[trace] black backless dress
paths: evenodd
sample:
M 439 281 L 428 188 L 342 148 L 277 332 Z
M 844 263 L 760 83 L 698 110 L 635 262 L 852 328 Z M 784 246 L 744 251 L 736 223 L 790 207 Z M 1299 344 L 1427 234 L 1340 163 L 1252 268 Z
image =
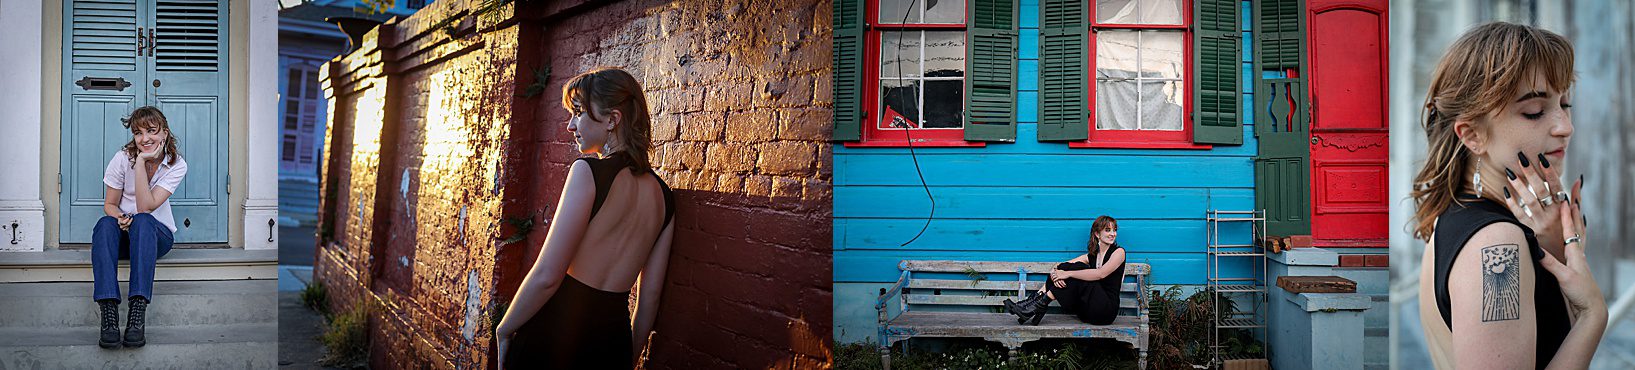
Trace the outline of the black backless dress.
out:
M 1094 325 L 1109 325 L 1116 319 L 1119 306 L 1119 297 L 1126 263 L 1120 262 L 1116 270 L 1102 279 L 1094 281 L 1088 281 L 1076 279 L 1067 279 L 1066 287 L 1058 288 L 1053 284 L 1046 283 L 1050 292 L 1066 311 L 1075 315 L 1082 321 Z M 1056 268 L 1065 271 L 1074 271 L 1096 268 L 1092 264 L 1097 263 L 1123 247 L 1115 244 L 1104 250 L 1101 256 L 1088 256 L 1091 263 L 1077 262 L 1060 263 Z
M 633 367 L 631 318 L 629 308 L 629 291 L 611 292 L 593 288 L 565 274 L 560 287 L 541 309 L 522 326 L 514 336 L 508 349 L 506 363 L 513 368 L 568 369 L 629 369 Z M 626 156 L 618 155 L 603 159 L 579 158 L 591 166 L 596 187 L 596 195 L 591 213 L 593 221 L 606 198 L 607 193 L 618 173 L 629 165 Z M 673 216 L 673 192 L 661 179 L 657 179 L 663 192 L 666 213 L 661 228 L 668 224 Z

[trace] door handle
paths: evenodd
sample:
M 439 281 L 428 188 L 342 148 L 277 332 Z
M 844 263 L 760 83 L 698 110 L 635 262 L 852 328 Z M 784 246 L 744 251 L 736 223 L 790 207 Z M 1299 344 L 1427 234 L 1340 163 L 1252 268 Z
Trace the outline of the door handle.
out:
M 274 242 L 274 227 L 275 223 L 274 219 L 268 219 L 269 232 L 269 236 L 267 240 L 268 243 Z
M 153 28 L 148 28 L 148 37 L 149 41 L 148 46 L 148 56 L 153 58 L 154 54 L 154 49 L 156 49 L 157 43 L 157 39 Z
M 139 27 L 137 31 L 138 40 L 137 41 L 136 56 L 141 57 L 144 51 L 147 47 L 147 39 L 143 32 L 144 28 Z

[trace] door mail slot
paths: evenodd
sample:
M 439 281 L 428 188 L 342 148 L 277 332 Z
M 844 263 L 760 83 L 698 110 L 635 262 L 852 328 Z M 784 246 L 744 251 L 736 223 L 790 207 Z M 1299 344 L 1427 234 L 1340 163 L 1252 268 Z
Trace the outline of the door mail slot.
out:
M 86 90 L 104 90 L 121 91 L 130 86 L 132 84 L 121 77 L 117 78 L 102 78 L 85 76 L 80 80 L 74 83 Z

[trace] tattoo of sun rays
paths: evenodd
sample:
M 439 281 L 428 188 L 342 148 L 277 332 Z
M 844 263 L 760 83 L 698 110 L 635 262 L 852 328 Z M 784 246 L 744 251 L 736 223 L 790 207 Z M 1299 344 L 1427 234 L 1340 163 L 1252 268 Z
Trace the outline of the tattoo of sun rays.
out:
M 1520 318 L 1521 301 L 1520 288 L 1520 261 L 1518 260 L 1519 248 L 1517 244 L 1503 244 L 1482 248 L 1483 303 L 1482 322 L 1515 320 Z

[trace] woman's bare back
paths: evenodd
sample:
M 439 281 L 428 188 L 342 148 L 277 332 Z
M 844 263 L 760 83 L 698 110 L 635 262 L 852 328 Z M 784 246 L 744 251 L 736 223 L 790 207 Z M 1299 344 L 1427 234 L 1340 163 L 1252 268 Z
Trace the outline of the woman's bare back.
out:
M 570 276 L 591 287 L 605 291 L 628 292 L 637 279 L 665 225 L 667 212 L 664 191 L 659 179 L 653 173 L 635 174 L 628 168 L 620 168 L 608 187 L 603 203 L 591 218 L 567 272 Z

